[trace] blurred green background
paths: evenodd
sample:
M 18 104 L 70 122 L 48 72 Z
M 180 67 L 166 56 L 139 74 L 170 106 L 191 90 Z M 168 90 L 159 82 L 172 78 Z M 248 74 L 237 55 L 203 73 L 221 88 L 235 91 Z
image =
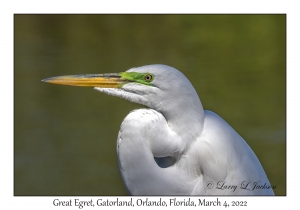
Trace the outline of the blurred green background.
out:
M 191 81 L 198 93 L 204 108 L 215 112 L 225 119 L 250 145 L 260 160 L 272 185 L 277 187 L 274 191 L 276 195 L 286 195 L 286 15 L 281 15 L 14 15 L 14 195 L 127 195 L 119 172 L 116 153 L 116 139 L 121 122 L 130 111 L 142 106 L 121 99 L 105 95 L 90 88 L 53 85 L 41 82 L 42 79 L 54 76 L 73 74 L 121 72 L 133 67 L 158 63 L 169 65 L 181 70 Z

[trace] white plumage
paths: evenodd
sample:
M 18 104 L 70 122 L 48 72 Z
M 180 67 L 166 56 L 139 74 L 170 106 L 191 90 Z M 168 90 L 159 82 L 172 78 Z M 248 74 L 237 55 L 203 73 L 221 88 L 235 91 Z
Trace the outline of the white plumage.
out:
M 273 191 L 266 175 L 257 157 L 241 136 L 216 114 L 210 111 L 204 111 L 198 96 L 192 85 L 182 73 L 171 67 L 163 65 L 150 65 L 131 69 L 127 72 L 150 73 L 154 75 L 153 87 L 137 83 L 131 83 L 124 85 L 122 89 L 104 88 L 94 88 L 102 92 L 148 106 L 151 109 L 141 109 L 133 111 L 123 120 L 117 141 L 117 150 L 120 170 L 125 184 L 129 192 L 133 195 L 274 195 Z
M 101 92 L 147 106 L 150 109 L 140 109 L 132 111 L 123 121 L 119 132 L 117 143 L 117 150 L 119 165 L 123 180 L 129 193 L 133 195 L 274 195 L 271 185 L 257 157 L 241 136 L 218 115 L 210 111 L 204 111 L 198 95 L 189 80 L 179 71 L 174 68 L 164 65 L 149 65 L 144 67 L 133 68 L 125 72 L 114 74 L 98 74 L 62 76 L 45 79 L 44 82 L 57 84 L 94 87 Z

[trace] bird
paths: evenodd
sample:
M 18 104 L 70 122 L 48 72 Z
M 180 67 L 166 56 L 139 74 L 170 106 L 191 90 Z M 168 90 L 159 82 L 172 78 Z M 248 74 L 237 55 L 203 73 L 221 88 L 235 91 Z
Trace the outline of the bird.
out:
M 96 90 L 109 95 L 119 97 L 147 107 L 130 111 L 121 124 L 117 139 L 117 148 L 118 164 L 123 182 L 129 195 L 139 195 L 143 196 L 152 195 L 160 196 L 167 195 L 183 195 L 187 196 L 194 195 L 274 195 L 273 189 L 259 160 L 253 151 L 243 138 L 222 118 L 214 112 L 204 109 L 197 93 L 192 84 L 182 72 L 170 66 L 162 64 L 152 64 L 139 67 L 135 67 L 121 73 L 87 74 L 57 76 L 41 80 L 45 82 L 55 84 L 88 87 L 92 87 Z

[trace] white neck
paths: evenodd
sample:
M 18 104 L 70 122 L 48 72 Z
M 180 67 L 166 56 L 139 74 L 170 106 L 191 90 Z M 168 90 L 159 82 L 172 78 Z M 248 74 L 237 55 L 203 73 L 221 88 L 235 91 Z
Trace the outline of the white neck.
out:
M 156 110 L 160 111 L 166 119 L 171 129 L 184 139 L 194 140 L 201 135 L 203 129 L 204 119 L 205 114 L 202 105 L 198 96 L 195 90 L 194 91 L 190 91 L 185 95 L 178 95 L 177 99 L 170 100 L 167 97 L 165 102 L 160 103 Z M 167 103 L 167 106 L 163 105 Z

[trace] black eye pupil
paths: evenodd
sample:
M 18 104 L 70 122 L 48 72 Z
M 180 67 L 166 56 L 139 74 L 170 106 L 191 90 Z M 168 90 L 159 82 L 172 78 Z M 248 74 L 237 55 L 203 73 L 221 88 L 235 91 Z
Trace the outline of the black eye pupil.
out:
M 152 79 L 152 75 L 146 75 L 145 78 L 146 81 L 151 81 Z

